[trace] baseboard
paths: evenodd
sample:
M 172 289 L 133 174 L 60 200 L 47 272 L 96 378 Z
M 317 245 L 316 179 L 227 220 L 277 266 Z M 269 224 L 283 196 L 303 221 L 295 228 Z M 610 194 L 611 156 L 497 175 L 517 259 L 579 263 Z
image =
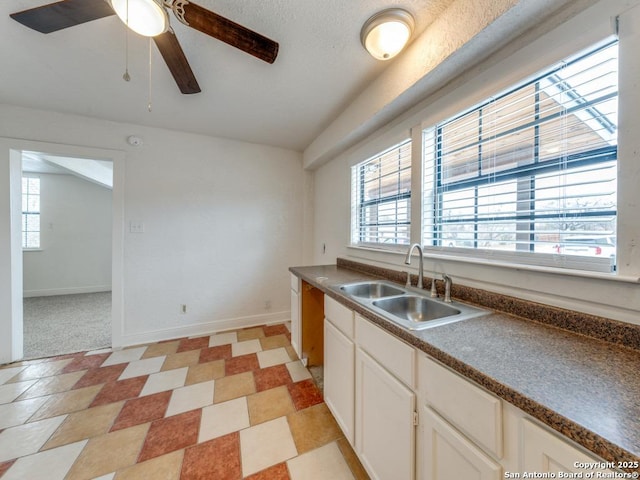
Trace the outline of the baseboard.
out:
M 215 321 L 146 332 L 137 334 L 123 334 L 120 338 L 119 345 L 114 344 L 113 347 L 118 348 L 178 338 L 209 335 L 220 332 L 261 325 L 285 322 L 291 319 L 291 311 L 283 311 L 274 313 L 218 320 Z
M 64 295 L 75 294 L 108 292 L 112 290 L 111 285 L 97 285 L 99 286 L 77 287 L 72 287 L 51 289 L 35 290 L 23 290 L 23 298 L 32 297 Z

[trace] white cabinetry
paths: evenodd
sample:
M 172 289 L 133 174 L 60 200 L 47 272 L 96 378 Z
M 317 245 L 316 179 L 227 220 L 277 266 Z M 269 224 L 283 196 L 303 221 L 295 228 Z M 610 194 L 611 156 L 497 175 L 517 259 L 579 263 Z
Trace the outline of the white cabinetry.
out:
M 402 341 L 329 297 L 324 298 L 324 389 L 325 401 L 371 478 L 375 480 L 454 480 L 497 480 L 501 478 L 517 478 L 525 472 L 538 473 L 581 472 L 575 462 L 588 464 L 602 461 L 564 437 L 539 425 L 527 414 Z M 300 300 L 292 278 L 292 344 L 296 336 L 294 309 Z
M 351 445 L 355 445 L 354 423 L 355 395 L 355 345 L 353 340 L 354 330 L 354 313 L 329 297 L 325 296 L 324 351 L 324 400 Z
M 500 399 L 477 387 L 424 355 L 420 355 L 418 364 L 420 398 L 424 405 L 421 409 L 421 419 L 419 433 L 419 442 L 420 448 L 418 456 L 420 480 L 444 480 L 458 478 L 473 480 L 496 480 L 501 478 L 502 467 L 499 461 L 503 452 L 502 408 Z
M 410 480 L 415 478 L 415 436 L 416 396 L 412 390 L 415 355 L 415 350 L 357 315 L 356 314 L 356 338 L 358 346 L 356 350 L 356 387 L 355 391 L 356 433 L 355 450 L 368 473 L 375 480 Z M 393 359 L 390 373 L 382 359 Z M 405 385 L 400 379 L 409 379 L 410 386 Z
M 458 432 L 429 407 L 424 407 L 422 411 L 420 431 L 423 447 L 420 453 L 421 469 L 420 480 L 450 480 L 454 479 L 477 480 L 497 480 L 501 478 L 501 466 L 482 452 L 464 436 Z
M 291 344 L 299 358 L 302 358 L 301 341 L 301 331 L 300 300 L 301 280 L 296 276 L 290 273 L 291 291 Z
M 597 460 L 581 451 L 578 447 L 572 445 L 567 441 L 524 418 L 523 423 L 523 470 L 529 472 L 552 472 L 556 474 L 560 472 L 584 473 L 586 469 L 580 468 L 580 464 L 593 464 L 603 460 Z M 612 470 L 590 470 L 594 472 L 612 472 Z

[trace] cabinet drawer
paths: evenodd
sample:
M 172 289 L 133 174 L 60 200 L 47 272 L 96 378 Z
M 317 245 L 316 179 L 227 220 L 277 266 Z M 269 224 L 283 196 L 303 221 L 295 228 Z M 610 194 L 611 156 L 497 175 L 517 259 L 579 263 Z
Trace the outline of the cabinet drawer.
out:
M 300 279 L 295 275 L 291 273 L 290 274 L 291 289 L 297 293 L 301 292 L 300 291 Z
M 344 334 L 350 339 L 354 339 L 354 312 L 335 300 L 325 295 L 324 308 L 325 317 Z
M 420 388 L 424 395 L 426 402 L 487 452 L 498 458 L 502 458 L 503 450 L 502 405 L 500 399 L 479 388 L 455 373 L 438 364 L 426 356 L 421 355 L 419 359 L 419 374 Z
M 389 371 L 408 386 L 413 388 L 415 385 L 415 352 L 414 348 L 395 338 L 391 334 L 376 326 L 356 313 L 356 339 L 359 347 L 367 352 Z

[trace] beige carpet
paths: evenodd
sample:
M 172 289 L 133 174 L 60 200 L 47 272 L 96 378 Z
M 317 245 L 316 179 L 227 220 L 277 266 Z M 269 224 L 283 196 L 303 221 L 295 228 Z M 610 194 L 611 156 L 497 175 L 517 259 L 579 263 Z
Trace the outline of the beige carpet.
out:
M 24 315 L 24 359 L 37 358 L 97 349 L 111 346 L 111 292 L 23 298 Z

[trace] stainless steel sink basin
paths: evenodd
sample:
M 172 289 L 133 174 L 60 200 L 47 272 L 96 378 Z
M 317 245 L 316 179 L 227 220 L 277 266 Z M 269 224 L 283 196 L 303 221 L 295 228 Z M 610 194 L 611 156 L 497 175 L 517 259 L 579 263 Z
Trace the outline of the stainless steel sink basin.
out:
M 453 315 L 461 314 L 460 310 L 441 302 L 437 302 L 426 297 L 407 295 L 406 296 L 387 298 L 382 300 L 373 301 L 373 305 L 388 313 L 407 321 L 412 322 L 426 322 L 439 319 Z
M 364 307 L 408 330 L 420 330 L 481 316 L 489 313 L 489 311 L 456 302 L 447 303 L 440 299 L 428 297 L 423 290 L 410 287 L 402 287 L 394 283 L 380 280 L 347 284 L 333 287 L 341 293 L 350 297 Z
M 370 282 L 363 282 L 344 285 L 339 288 L 344 293 L 351 296 L 370 299 L 375 299 L 400 295 L 405 294 L 405 291 L 399 287 L 393 285 L 382 281 L 374 281 Z

